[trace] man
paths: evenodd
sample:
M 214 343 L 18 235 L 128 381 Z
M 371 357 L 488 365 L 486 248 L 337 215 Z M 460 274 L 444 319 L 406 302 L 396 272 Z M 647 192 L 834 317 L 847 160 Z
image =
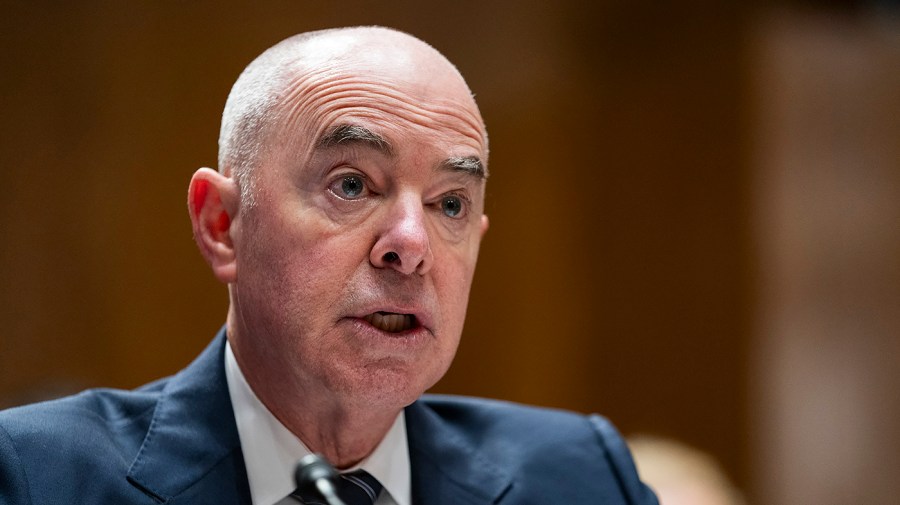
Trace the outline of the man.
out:
M 3 503 L 296 503 L 292 474 L 295 462 L 310 452 L 319 452 L 340 470 L 365 470 L 341 480 L 359 482 L 378 504 L 656 504 L 653 494 L 639 481 L 623 441 L 604 419 L 472 399 L 420 396 L 447 371 L 460 338 L 480 241 L 489 224 L 483 208 L 487 167 L 487 135 L 476 104 L 460 73 L 432 47 L 408 35 L 383 28 L 354 28 L 301 34 L 274 46 L 250 64 L 237 81 L 226 104 L 220 138 L 219 171 L 202 168 L 191 179 L 188 204 L 196 242 L 217 278 L 228 285 L 230 301 L 225 328 L 194 363 L 177 375 L 131 392 L 103 390 L 0 414 L 0 493 Z

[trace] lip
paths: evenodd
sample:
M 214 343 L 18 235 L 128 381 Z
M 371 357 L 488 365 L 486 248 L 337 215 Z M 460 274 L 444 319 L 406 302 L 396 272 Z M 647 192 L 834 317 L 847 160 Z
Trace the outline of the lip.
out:
M 396 333 L 391 335 L 402 335 L 406 333 L 419 331 L 424 329 L 429 333 L 433 333 L 433 323 L 430 314 L 420 307 L 416 307 L 389 305 L 383 305 L 379 306 L 373 306 L 361 309 L 349 317 L 359 320 L 365 324 L 371 326 L 365 319 L 366 316 L 378 312 L 382 312 L 411 315 L 415 317 L 417 326 L 403 332 Z

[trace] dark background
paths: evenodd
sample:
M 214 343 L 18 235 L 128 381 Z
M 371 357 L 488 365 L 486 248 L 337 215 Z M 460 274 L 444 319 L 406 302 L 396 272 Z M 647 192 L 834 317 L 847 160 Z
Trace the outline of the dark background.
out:
M 654 433 L 674 437 L 714 454 L 740 486 L 753 491 L 756 457 L 752 378 L 765 373 L 766 365 L 753 360 L 759 289 L 753 189 L 754 134 L 760 126 L 755 33 L 767 10 L 737 7 L 734 2 L 517 2 L 310 2 L 275 1 L 41 2 L 6 4 L 0 27 L 0 150 L 0 404 L 10 405 L 89 386 L 133 387 L 181 368 L 203 348 L 224 321 L 228 294 L 213 278 L 194 245 L 186 209 L 187 184 L 195 168 L 215 165 L 220 114 L 231 85 L 245 65 L 265 48 L 294 33 L 333 26 L 381 24 L 409 32 L 431 43 L 459 67 L 476 95 L 492 139 L 487 207 L 492 226 L 483 243 L 463 341 L 454 366 L 435 391 L 488 396 L 607 415 L 626 433 Z

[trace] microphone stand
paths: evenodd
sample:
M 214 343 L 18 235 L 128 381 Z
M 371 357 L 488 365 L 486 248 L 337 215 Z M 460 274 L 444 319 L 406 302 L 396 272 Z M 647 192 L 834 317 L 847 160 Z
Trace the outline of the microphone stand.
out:
M 303 490 L 307 492 L 314 491 L 322 497 L 328 505 L 346 505 L 337 495 L 335 484 L 338 474 L 332 465 L 323 457 L 317 454 L 310 454 L 300 459 L 295 468 L 294 477 L 298 490 Z

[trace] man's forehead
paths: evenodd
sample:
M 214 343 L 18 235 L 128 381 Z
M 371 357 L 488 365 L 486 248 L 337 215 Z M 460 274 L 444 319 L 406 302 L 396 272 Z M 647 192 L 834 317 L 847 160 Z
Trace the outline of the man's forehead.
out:
M 227 108 L 223 120 L 223 135 L 230 133 L 228 119 L 242 114 L 259 119 L 268 135 L 257 137 L 264 142 L 281 143 L 285 149 L 299 148 L 307 152 L 328 143 L 333 145 L 358 140 L 363 130 L 337 129 L 344 122 L 359 122 L 371 132 L 377 133 L 381 139 L 368 135 L 372 145 L 388 153 L 392 141 L 401 143 L 407 129 L 431 129 L 440 139 L 434 142 L 447 148 L 446 157 L 475 158 L 485 174 L 488 151 L 487 133 L 478 107 L 462 75 L 443 55 L 426 43 L 407 34 L 378 26 L 327 30 L 294 36 L 275 46 L 258 58 L 242 76 L 228 101 L 235 106 Z M 265 111 L 266 116 L 253 116 L 259 110 Z

